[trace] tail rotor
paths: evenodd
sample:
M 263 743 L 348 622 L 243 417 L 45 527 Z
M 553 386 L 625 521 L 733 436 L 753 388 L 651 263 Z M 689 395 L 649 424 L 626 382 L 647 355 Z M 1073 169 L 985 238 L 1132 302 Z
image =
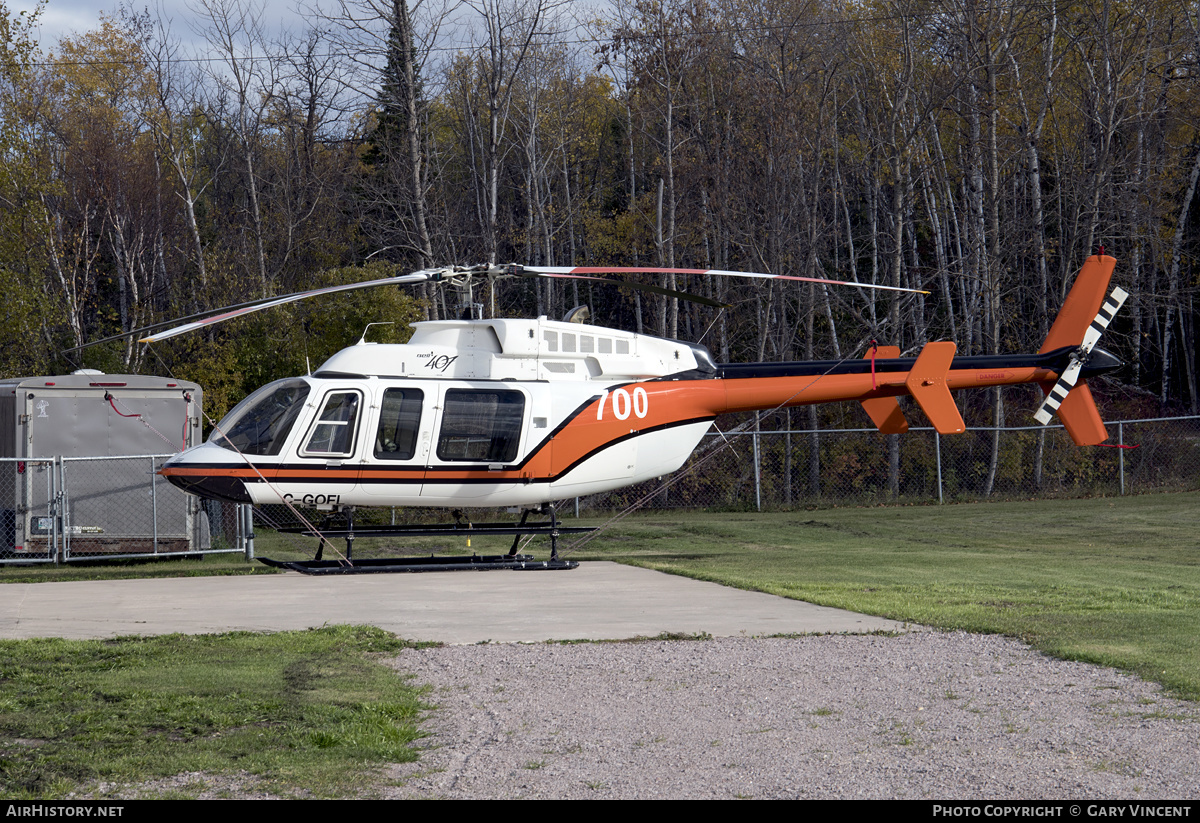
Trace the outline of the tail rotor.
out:
M 1047 394 L 1045 401 L 1034 417 L 1042 425 L 1047 425 L 1070 393 L 1075 387 L 1080 373 L 1110 322 L 1128 297 L 1128 293 L 1120 287 L 1115 287 L 1103 304 L 1086 331 L 1081 345 L 1071 355 L 1070 361 L 1051 390 Z

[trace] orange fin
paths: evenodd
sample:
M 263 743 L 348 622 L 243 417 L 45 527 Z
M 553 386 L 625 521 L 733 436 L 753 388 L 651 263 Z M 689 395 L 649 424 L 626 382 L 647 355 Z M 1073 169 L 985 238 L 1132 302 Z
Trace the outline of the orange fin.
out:
M 863 407 L 880 432 L 887 434 L 900 434 L 908 431 L 908 424 L 896 397 L 880 397 L 861 401 Z M 901 354 L 899 346 L 879 346 L 875 349 L 867 352 L 863 359 L 897 359 Z
M 1088 258 L 1080 270 L 1062 307 L 1039 352 L 1043 353 L 1069 346 L 1079 346 L 1104 302 L 1117 259 L 1110 256 L 1095 255 Z M 1058 409 L 1057 416 L 1077 445 L 1095 445 L 1107 439 L 1107 432 L 1086 382 L 1081 380 L 1068 393 Z M 1043 384 L 1043 390 L 1048 393 L 1053 387 L 1053 383 Z
M 1071 390 L 1060 405 L 1056 414 L 1075 444 L 1079 446 L 1096 445 L 1108 439 L 1107 431 L 1086 381 L 1080 380 Z M 1053 382 L 1041 383 L 1044 392 L 1049 392 L 1053 387 Z
M 1116 262 L 1115 257 L 1095 255 L 1088 258 L 1079 272 L 1039 352 L 1044 353 L 1068 346 L 1078 346 L 1083 342 L 1085 333 L 1103 304 Z
M 966 427 L 948 388 L 947 375 L 956 352 L 956 343 L 949 341 L 926 343 L 912 368 L 906 381 L 906 387 L 939 434 L 963 433 Z
M 908 424 L 896 397 L 880 397 L 861 401 L 863 407 L 881 433 L 890 434 L 900 434 L 908 431 Z

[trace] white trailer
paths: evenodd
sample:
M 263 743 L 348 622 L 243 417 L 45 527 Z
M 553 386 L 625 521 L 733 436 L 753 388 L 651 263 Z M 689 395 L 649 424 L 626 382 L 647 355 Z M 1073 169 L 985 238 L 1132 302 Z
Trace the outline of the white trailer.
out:
M 165 458 L 201 441 L 202 389 L 195 383 L 169 378 L 134 375 L 109 375 L 87 371 L 70 375 L 0 380 L 0 560 L 67 560 L 98 556 L 184 554 L 209 549 L 208 527 L 196 499 L 179 491 L 155 474 Z

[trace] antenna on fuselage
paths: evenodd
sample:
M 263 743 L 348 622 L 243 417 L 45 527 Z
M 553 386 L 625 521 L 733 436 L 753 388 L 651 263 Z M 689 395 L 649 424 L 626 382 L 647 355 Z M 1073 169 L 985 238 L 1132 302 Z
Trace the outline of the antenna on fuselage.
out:
M 370 327 L 374 325 L 395 325 L 394 321 L 382 321 L 380 322 L 368 323 L 364 329 L 364 331 L 358 342 L 358 345 L 362 345 L 367 342 L 365 338 Z

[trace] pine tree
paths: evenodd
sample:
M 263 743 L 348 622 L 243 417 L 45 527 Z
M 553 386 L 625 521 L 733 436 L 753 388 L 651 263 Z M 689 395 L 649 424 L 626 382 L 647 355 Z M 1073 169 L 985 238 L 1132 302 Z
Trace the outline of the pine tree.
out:
M 418 112 L 424 102 L 422 84 L 417 68 L 417 58 L 406 0 L 393 0 L 391 22 L 387 44 L 387 57 L 376 101 L 374 126 L 369 137 L 370 146 L 363 160 L 370 167 L 386 166 L 408 155 L 409 127 L 416 122 Z

